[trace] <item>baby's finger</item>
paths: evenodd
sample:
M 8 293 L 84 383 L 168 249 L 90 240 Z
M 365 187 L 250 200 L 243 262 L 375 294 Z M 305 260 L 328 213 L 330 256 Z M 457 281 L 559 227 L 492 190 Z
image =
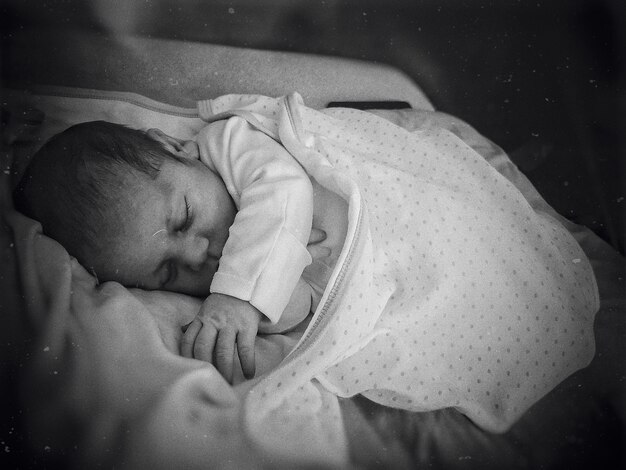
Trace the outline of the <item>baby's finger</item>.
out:
M 181 341 L 180 350 L 181 356 L 189 358 L 193 358 L 193 350 L 196 337 L 203 326 L 201 321 L 196 318 L 190 324 L 186 325 L 185 331 Z
M 314 245 L 308 245 L 307 250 L 311 256 L 313 260 L 320 259 L 328 257 L 331 253 L 331 249 L 329 247 L 316 244 Z
M 193 349 L 194 355 L 193 357 L 200 360 L 212 363 L 213 354 L 218 333 L 216 329 L 211 324 L 206 324 L 198 334 L 195 340 Z
M 326 239 L 326 232 L 322 230 L 316 228 L 312 228 L 309 238 L 308 243 L 309 245 L 312 244 L 318 243 Z
M 245 379 L 252 379 L 255 375 L 255 341 L 256 335 L 253 329 L 249 331 L 240 331 L 237 337 L 237 342 L 238 354 Z
M 234 351 L 234 347 L 236 336 L 235 331 L 230 329 L 221 329 L 217 340 L 215 352 L 215 365 L 220 372 L 229 383 L 232 383 Z

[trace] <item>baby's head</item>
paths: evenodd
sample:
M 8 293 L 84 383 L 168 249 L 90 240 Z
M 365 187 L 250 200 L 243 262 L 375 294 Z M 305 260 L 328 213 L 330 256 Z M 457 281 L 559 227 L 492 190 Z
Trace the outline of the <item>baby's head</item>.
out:
M 76 125 L 53 137 L 35 154 L 14 194 L 16 208 L 41 223 L 45 234 L 55 239 L 101 281 L 114 280 L 128 286 L 168 290 L 206 296 L 236 212 L 234 204 L 220 177 L 199 160 L 198 146 L 193 142 L 175 139 L 155 129 L 145 132 L 106 122 L 99 121 Z

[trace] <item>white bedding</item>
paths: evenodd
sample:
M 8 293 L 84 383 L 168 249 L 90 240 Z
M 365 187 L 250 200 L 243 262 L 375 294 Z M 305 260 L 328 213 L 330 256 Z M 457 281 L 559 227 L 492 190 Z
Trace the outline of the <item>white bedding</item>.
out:
M 151 462 L 158 467 L 184 461 L 201 467 L 238 447 L 226 446 L 218 453 L 207 439 L 214 443 L 215 434 L 227 429 L 235 443 L 245 443 L 246 452 L 239 452 L 240 464 L 251 465 L 261 462 L 287 466 L 321 460 L 331 465 L 343 466 L 348 458 L 346 441 L 336 399 L 320 387 L 317 381 L 298 382 L 289 386 L 289 392 L 274 394 L 270 402 L 261 398 L 265 389 L 287 387 L 288 376 L 311 356 L 301 353 L 260 384 L 246 384 L 238 389 L 245 405 L 223 387 L 211 366 L 176 357 L 171 350 L 177 339 L 171 333 L 191 315 L 195 302 L 158 293 L 139 293 L 140 304 L 115 287 L 106 292 L 95 288 L 88 275 L 72 262 L 58 245 L 36 233 L 36 225 L 14 214 L 9 218 L 15 234 L 22 284 L 29 300 L 28 310 L 38 341 L 34 350 L 29 385 L 35 428 L 45 435 L 50 415 L 59 420 L 74 419 L 87 430 L 79 459 L 106 459 L 110 449 L 101 439 L 113 439 L 123 428 L 131 437 L 113 461 L 133 464 Z M 98 100 L 90 95 L 85 98 L 44 96 L 35 98 L 36 106 L 51 116 L 53 125 L 44 134 L 59 130 L 66 125 L 84 120 L 103 119 L 149 127 L 159 127 L 174 135 L 185 137 L 200 127 L 203 122 L 191 113 L 184 117 L 146 109 L 131 103 L 110 99 Z M 437 113 L 413 111 L 388 113 L 385 117 L 419 128 L 442 125 L 470 140 L 478 151 L 502 174 L 516 185 L 533 207 L 553 213 L 501 151 L 459 121 Z M 586 252 L 594 263 L 593 250 L 599 250 L 606 259 L 609 255 L 603 244 L 587 231 L 567 223 L 568 230 L 587 240 Z M 44 404 L 33 390 L 33 384 L 54 384 L 62 378 L 64 393 L 50 397 Z M 299 434 L 284 426 L 286 417 L 290 412 L 308 425 Z M 229 424 L 215 428 L 215 416 L 201 410 L 213 410 Z M 293 344 L 271 343 L 283 353 Z M 308 370 L 309 377 L 314 377 L 324 369 L 318 361 L 318 369 Z M 68 412 L 68 402 L 83 404 L 77 411 Z M 286 449 L 280 445 L 282 439 L 290 439 L 294 444 Z M 328 350 L 317 340 L 312 351 Z M 573 368 L 582 367 L 591 358 L 587 355 Z M 274 407 L 287 397 L 289 406 Z M 258 453 L 264 457 L 260 462 L 251 457 Z M 614 285 L 602 277 L 599 284 Z M 584 255 L 577 254 L 573 259 L 584 261 Z M 265 414 L 259 412 L 259 406 L 265 407 Z M 309 403 L 298 402 L 298 395 Z M 273 427 L 276 434 L 266 432 Z M 193 434 L 193 439 L 182 438 Z

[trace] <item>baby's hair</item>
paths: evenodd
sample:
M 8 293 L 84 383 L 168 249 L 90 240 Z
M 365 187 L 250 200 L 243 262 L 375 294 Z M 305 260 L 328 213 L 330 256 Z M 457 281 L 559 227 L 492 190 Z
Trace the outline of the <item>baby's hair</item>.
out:
M 41 223 L 44 233 L 61 243 L 71 255 L 87 266 L 86 260 L 95 256 L 103 246 L 103 239 L 109 239 L 117 234 L 116 224 L 113 220 L 132 196 L 129 185 L 142 183 L 138 178 L 142 174 L 154 180 L 157 176 L 162 163 L 166 158 L 184 162 L 143 131 L 104 121 L 94 121 L 75 125 L 52 137 L 34 155 L 13 194 L 16 209 Z

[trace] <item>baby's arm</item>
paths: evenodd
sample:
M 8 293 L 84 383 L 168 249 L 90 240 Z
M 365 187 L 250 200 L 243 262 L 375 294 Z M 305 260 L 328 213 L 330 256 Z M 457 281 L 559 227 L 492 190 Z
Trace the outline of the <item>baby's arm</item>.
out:
M 210 289 L 212 293 L 220 293 L 248 301 L 263 313 L 272 323 L 278 321 L 304 268 L 312 261 L 306 248 L 311 230 L 313 209 L 313 192 L 310 179 L 303 169 L 284 147 L 262 132 L 252 129 L 246 121 L 239 117 L 211 124 L 199 134 L 198 143 L 202 160 L 220 174 L 233 198 L 238 209 L 220 260 L 219 268 L 213 279 Z
M 255 340 L 262 314 L 248 302 L 226 295 L 214 293 L 206 299 L 195 319 L 186 327 L 181 344 L 181 354 L 185 357 L 190 357 L 211 362 L 215 359 L 215 366 L 230 383 L 233 376 L 233 362 L 235 350 L 234 344 L 237 343 L 237 352 L 244 376 L 249 379 L 255 376 Z M 300 278 L 285 309 L 288 313 L 286 321 L 295 324 L 304 319 L 310 311 L 311 303 L 311 288 Z M 321 230 L 312 229 L 307 250 L 314 259 L 324 258 L 330 254 L 329 249 L 320 245 L 327 235 Z M 264 324 L 263 333 L 274 333 L 281 325 L 270 325 Z
M 235 220 L 229 231 L 229 237 L 222 253 L 219 266 L 211 285 L 211 294 L 184 335 L 181 353 L 185 356 L 211 361 L 214 357 L 218 368 L 228 380 L 232 375 L 232 360 L 236 341 L 244 373 L 248 377 L 254 375 L 254 341 L 261 313 L 274 323 L 278 321 L 287 304 L 305 266 L 312 261 L 306 247 L 311 232 L 313 195 L 311 183 L 303 169 L 282 146 L 266 135 L 253 129 L 242 118 L 232 118 L 209 125 L 198 136 L 200 159 L 221 176 L 238 209 Z
M 278 323 L 273 324 L 265 318 L 261 318 L 258 329 L 258 334 L 281 334 L 286 333 L 292 330 L 302 323 L 311 312 L 312 300 L 312 289 L 310 285 L 301 278 L 298 282 L 292 294 L 289 302 Z

